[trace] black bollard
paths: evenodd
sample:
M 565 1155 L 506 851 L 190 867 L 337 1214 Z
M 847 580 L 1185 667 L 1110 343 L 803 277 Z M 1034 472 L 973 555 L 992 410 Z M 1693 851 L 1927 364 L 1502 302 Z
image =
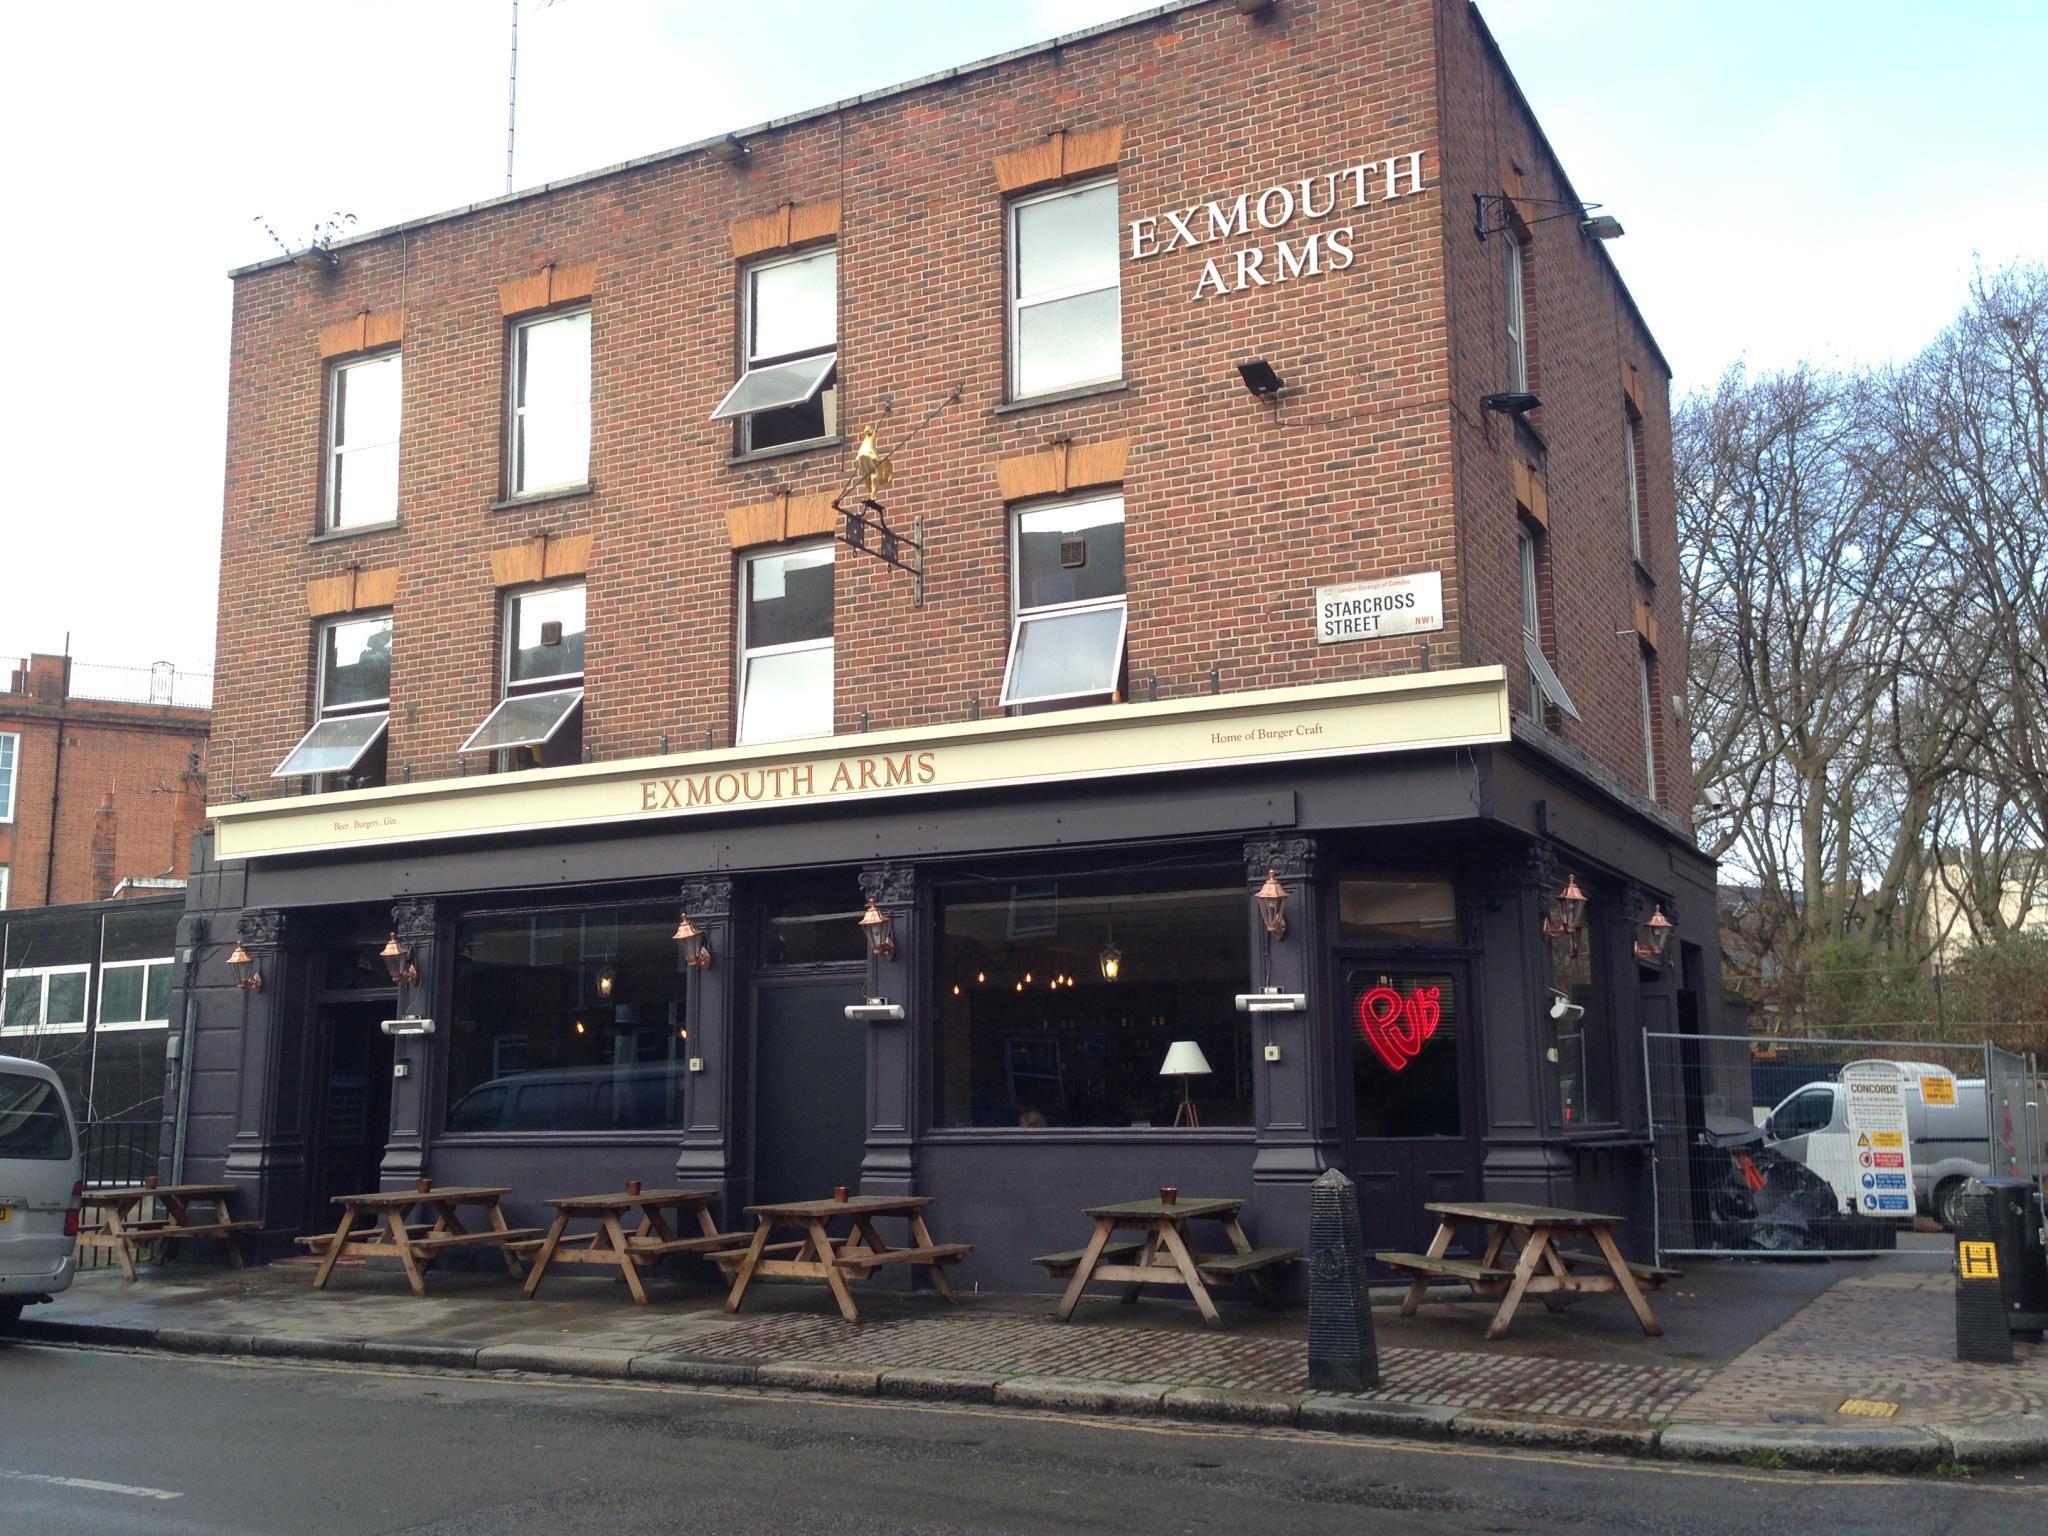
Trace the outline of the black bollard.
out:
M 1972 1178 L 1955 1201 L 1961 1216 L 1954 1230 L 1956 1245 L 1956 1359 L 1977 1363 L 2014 1363 L 2015 1358 L 2004 1304 L 1996 1226 L 1989 1190 Z
M 1380 1381 L 1356 1191 L 1353 1182 L 1337 1169 L 1328 1170 L 1313 1183 L 1311 1198 L 1309 1326 L 1308 1332 L 1309 1384 L 1314 1390 L 1358 1392 L 1377 1386 Z

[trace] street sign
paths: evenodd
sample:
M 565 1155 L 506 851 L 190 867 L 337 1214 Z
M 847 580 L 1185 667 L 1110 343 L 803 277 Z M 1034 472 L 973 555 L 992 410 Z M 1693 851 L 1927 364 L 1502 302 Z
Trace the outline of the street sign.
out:
M 1856 1155 L 1856 1209 L 1861 1215 L 1880 1218 L 1911 1218 L 1916 1212 L 1907 1116 L 1902 1079 L 1887 1062 L 1845 1067 L 1841 1079 L 1845 1088 L 1847 1129 Z

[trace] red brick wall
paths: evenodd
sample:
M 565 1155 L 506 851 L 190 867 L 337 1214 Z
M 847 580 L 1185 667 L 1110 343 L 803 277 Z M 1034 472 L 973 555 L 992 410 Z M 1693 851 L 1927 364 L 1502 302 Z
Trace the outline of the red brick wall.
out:
M 272 792 L 268 774 L 307 725 L 312 681 L 308 580 L 398 565 L 390 777 L 455 774 L 457 746 L 494 703 L 498 631 L 488 553 L 535 534 L 591 534 L 585 742 L 598 759 L 731 742 L 735 566 L 723 519 L 732 506 L 840 490 L 861 425 L 879 420 L 886 446 L 899 442 L 957 383 L 964 392 L 896 462 L 891 519 L 923 519 L 930 580 L 919 611 L 909 579 L 848 550 L 837 560 L 837 722 L 842 731 L 955 720 L 995 711 L 1009 634 L 1007 517 L 993 466 L 1058 438 L 1131 440 L 1126 482 L 1131 691 L 1162 696 L 1264 687 L 1415 669 L 1416 639 L 1315 646 L 1309 593 L 1316 584 L 1435 569 L 1444 573 L 1448 627 L 1426 638 L 1436 667 L 1472 659 L 1452 497 L 1453 452 L 1466 429 L 1448 402 L 1475 392 L 1451 370 L 1443 264 L 1470 190 L 1443 177 L 1435 0 L 1291 0 L 1261 18 L 1212 4 L 756 137 L 744 168 L 684 156 L 345 248 L 336 277 L 309 263 L 247 273 L 236 281 L 213 794 Z M 1004 401 L 1004 204 L 992 164 L 1061 126 L 1077 134 L 1122 123 L 1124 391 L 1009 413 Z M 847 446 L 731 466 L 732 432 L 706 419 L 735 376 L 738 277 L 728 221 L 840 198 L 840 419 Z M 595 261 L 592 496 L 492 511 L 502 489 L 506 335 L 498 286 L 542 267 Z M 308 543 L 320 517 L 323 369 L 316 334 L 361 310 L 405 309 L 405 408 L 399 529 Z M 1129 221 L 1419 149 L 1429 191 L 1217 246 L 1129 259 Z M 1359 259 L 1347 270 L 1193 301 L 1202 260 L 1350 222 Z M 1290 387 L 1276 407 L 1250 398 L 1234 365 L 1267 357 Z

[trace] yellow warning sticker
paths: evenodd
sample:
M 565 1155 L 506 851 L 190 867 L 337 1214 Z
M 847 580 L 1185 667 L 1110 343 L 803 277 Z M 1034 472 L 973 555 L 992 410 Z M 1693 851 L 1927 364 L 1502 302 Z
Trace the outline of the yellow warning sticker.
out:
M 1900 1149 L 1903 1145 L 1902 1133 L 1887 1131 L 1876 1131 L 1871 1134 L 1873 1147 L 1880 1149 Z
M 1923 1104 L 1938 1106 L 1955 1106 L 1957 1101 L 1954 1079 L 1944 1076 L 1928 1076 L 1920 1078 L 1920 1092 Z
M 1889 1401 L 1851 1398 L 1841 1403 L 1837 1412 L 1844 1415 L 1853 1415 L 1880 1418 L 1889 1418 L 1896 1415 L 1900 1406 L 1897 1402 Z
M 1999 1275 L 1996 1244 L 1988 1241 L 1963 1241 L 1958 1244 L 1958 1258 L 1961 1277 L 1965 1279 L 1998 1279 Z

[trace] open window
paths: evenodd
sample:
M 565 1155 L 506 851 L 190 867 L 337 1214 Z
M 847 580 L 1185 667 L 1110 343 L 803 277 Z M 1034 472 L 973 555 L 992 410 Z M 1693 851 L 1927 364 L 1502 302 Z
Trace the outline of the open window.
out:
M 1005 707 L 1110 700 L 1121 690 L 1126 626 L 1123 498 L 1112 496 L 1018 509 L 1013 520 L 1014 623 L 1001 700 Z
M 402 386 L 401 353 L 395 351 L 334 364 L 329 370 L 327 500 L 326 532 L 393 521 L 398 517 L 399 454 Z
M 749 743 L 827 735 L 833 731 L 834 681 L 834 545 L 829 542 L 794 548 L 772 549 L 744 557 L 741 564 L 738 742 Z
M 582 754 L 582 715 L 586 602 L 583 582 L 513 592 L 505 600 L 503 690 L 501 701 L 458 750 L 462 754 L 492 753 L 499 770 L 555 766 L 577 762 Z
M 756 263 L 744 269 L 742 300 L 743 371 L 710 419 L 739 421 L 742 453 L 829 437 L 836 432 L 837 294 L 836 248 L 828 248 Z
M 1527 525 L 1519 528 L 1524 657 L 1528 673 L 1528 713 L 1541 722 L 1543 705 L 1546 701 L 1574 719 L 1582 719 L 1542 648 L 1537 563 L 1536 535 Z
M 307 777 L 314 780 L 313 790 L 361 788 L 385 781 L 387 726 L 389 721 L 392 616 L 387 614 L 326 621 L 318 628 L 318 719 L 271 775 L 275 778 Z

